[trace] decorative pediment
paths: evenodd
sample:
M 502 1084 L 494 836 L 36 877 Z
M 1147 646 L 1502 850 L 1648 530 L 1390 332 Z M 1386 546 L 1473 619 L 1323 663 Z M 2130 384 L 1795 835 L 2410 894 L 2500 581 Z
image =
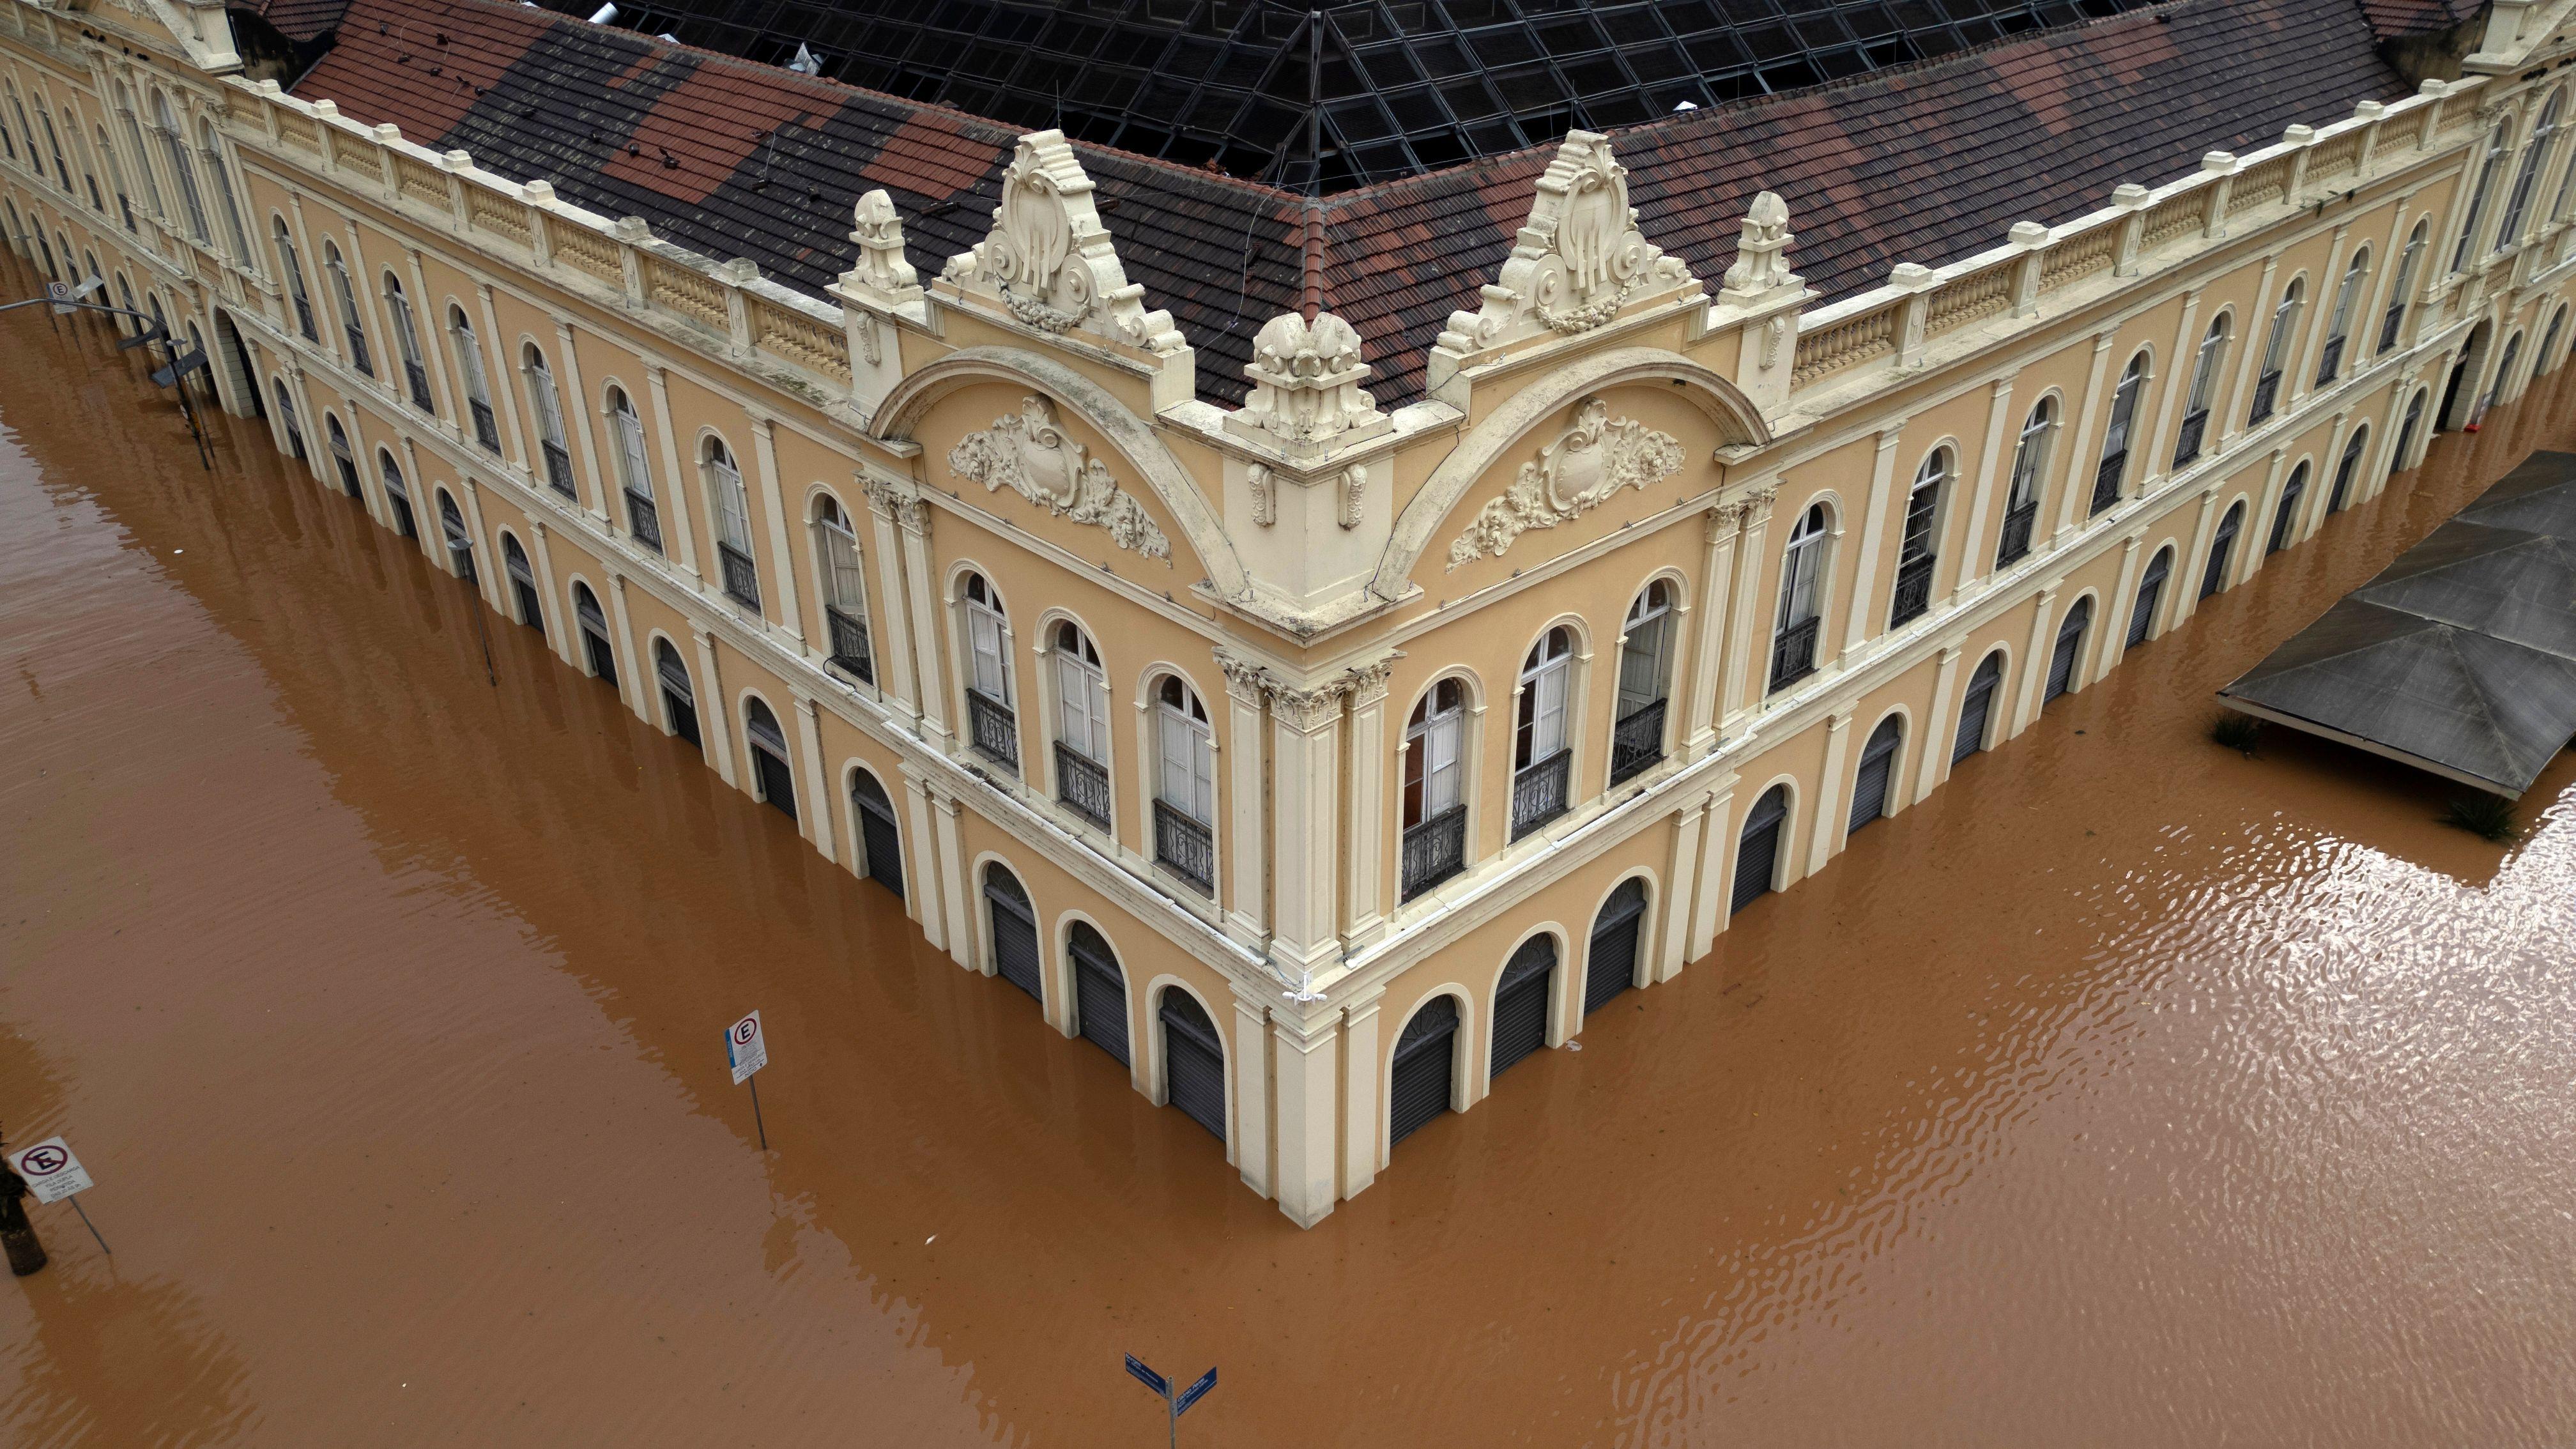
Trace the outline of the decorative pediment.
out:
M 1644 238 L 1628 199 L 1627 170 L 1615 160 L 1608 137 L 1580 130 L 1571 131 L 1537 184 L 1533 209 L 1495 283 L 1483 288 L 1480 311 L 1452 313 L 1438 345 L 1461 355 L 1544 334 L 1576 335 L 1604 325 L 1636 303 L 1697 285 L 1684 265 Z
M 1599 396 L 1579 403 L 1573 425 L 1522 467 L 1503 495 L 1487 503 L 1449 550 L 1447 569 L 1453 570 L 1482 556 L 1500 557 L 1525 530 L 1553 528 L 1578 518 L 1627 488 L 1643 489 L 1681 470 L 1686 456 L 1680 441 L 1633 419 L 1613 419 Z
M 998 418 L 990 428 L 966 435 L 949 451 L 948 464 L 957 475 L 982 483 L 989 493 L 1007 487 L 1031 503 L 1063 518 L 1104 528 L 1119 547 L 1170 563 L 1170 541 L 1135 498 L 1120 489 L 1105 463 L 1065 435 L 1047 398 L 1024 396 L 1019 413 Z
M 993 228 L 982 243 L 949 259 L 941 278 L 965 293 L 992 301 L 1021 324 L 1056 335 L 1080 332 L 1157 354 L 1181 351 L 1186 345 L 1167 312 L 1145 310 L 1142 285 L 1128 282 L 1093 200 L 1093 184 L 1060 130 L 1022 136 L 1002 180 L 1001 204 L 993 211 Z

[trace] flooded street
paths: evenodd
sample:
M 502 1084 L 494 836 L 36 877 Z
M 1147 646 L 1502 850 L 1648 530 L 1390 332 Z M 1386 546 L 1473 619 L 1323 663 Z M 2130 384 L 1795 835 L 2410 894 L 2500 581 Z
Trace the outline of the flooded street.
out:
M 32 1208 L 55 1264 L 0 1289 L 0 1442 L 45 1445 L 1147 1445 L 1163 1424 L 1118 1355 L 1223 1380 L 1181 1430 L 1193 1445 L 2553 1445 L 2576 1439 L 2576 819 L 2566 754 L 2524 801 L 2525 838 L 2499 847 L 2439 823 L 2448 786 L 2275 729 L 2250 761 L 2209 743 L 2210 694 L 2538 446 L 2576 447 L 2576 367 L 2560 372 L 2164 638 L 1727 931 L 1713 957 L 1587 1021 L 1580 1052 L 1543 1052 L 1479 1105 L 1408 1138 L 1376 1185 L 1306 1233 L 1239 1184 L 1211 1136 L 1130 1090 L 1123 1068 L 922 942 L 892 897 L 835 866 L 519 628 L 490 613 L 491 684 L 468 590 L 270 450 L 264 426 L 218 417 L 214 472 L 201 471 L 175 411 L 96 323 L 0 317 L 0 1116 L 14 1145 L 65 1133 L 99 1182 L 83 1200 L 116 1253 L 104 1258 L 66 1206 Z M 720 1050 L 722 1025 L 756 1005 L 767 1022 L 766 1155 Z

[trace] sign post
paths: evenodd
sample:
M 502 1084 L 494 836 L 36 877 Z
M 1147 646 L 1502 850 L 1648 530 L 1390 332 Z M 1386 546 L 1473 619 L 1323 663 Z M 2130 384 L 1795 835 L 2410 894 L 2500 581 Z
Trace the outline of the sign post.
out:
M 1124 1357 L 1126 1370 L 1165 1401 L 1167 1408 L 1167 1444 L 1177 1447 L 1177 1419 L 1211 1390 L 1217 1381 L 1217 1369 L 1212 1367 L 1196 1381 L 1176 1393 L 1170 1381 L 1131 1354 Z
M 77 1195 L 95 1185 L 63 1138 L 58 1135 L 13 1154 L 9 1161 L 41 1205 L 68 1199 L 105 1254 L 113 1255 L 77 1200 Z
M 756 1128 L 762 1150 L 767 1151 L 765 1124 L 762 1119 L 757 1094 L 756 1073 L 766 1065 L 768 1059 L 760 1012 L 755 1010 L 730 1026 L 726 1033 L 726 1046 L 734 1085 L 750 1083 Z

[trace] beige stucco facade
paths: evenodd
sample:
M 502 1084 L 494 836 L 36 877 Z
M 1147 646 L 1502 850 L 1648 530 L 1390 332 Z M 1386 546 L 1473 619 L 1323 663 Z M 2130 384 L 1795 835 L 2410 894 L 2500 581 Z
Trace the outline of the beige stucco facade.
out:
M 2430 435 L 2566 357 L 2571 144 L 2537 119 L 2568 84 L 2568 3 L 2496 6 L 2465 78 L 2175 177 L 2143 177 L 2066 226 L 1995 221 L 1995 250 L 1898 267 L 1885 288 L 1823 304 L 1795 276 L 1795 218 L 1757 201 L 1729 276 L 1698 279 L 1634 229 L 1612 140 L 1576 133 L 1532 198 L 1532 224 L 1442 334 L 1425 399 L 1389 411 L 1367 397 L 1360 341 L 1330 316 L 1272 321 L 1242 410 L 1198 400 L 1188 339 L 1126 282 L 1073 151 L 1050 133 L 1025 140 L 987 242 L 932 279 L 906 266 L 893 212 L 856 196 L 849 271 L 826 304 L 556 201 L 544 183 L 494 175 L 238 76 L 221 8 L 169 0 L 74 5 L 0 6 L 0 196 L 12 246 L 58 277 L 91 276 L 209 350 L 213 394 L 305 454 L 317 487 L 353 486 L 379 524 L 410 522 L 435 567 L 471 572 L 491 609 L 540 628 L 566 668 L 600 675 L 653 727 L 684 728 L 664 676 L 677 665 L 710 769 L 756 797 L 786 779 L 813 849 L 864 876 L 872 847 L 853 789 L 883 792 L 908 916 L 967 971 L 998 972 L 996 867 L 1026 893 L 1038 943 L 1038 1010 L 1068 1035 L 1082 1029 L 1070 940 L 1086 925 L 1114 950 L 1136 1090 L 1169 1094 L 1165 993 L 1187 993 L 1222 1039 L 1226 1154 L 1246 1184 L 1307 1225 L 1390 1169 L 1395 1046 L 1434 997 L 1455 1002 L 1448 1106 L 1468 1111 L 1492 1090 L 1497 982 L 1526 941 L 1551 938 L 1544 1044 L 1578 1036 L 1604 906 L 1643 883 L 1627 985 L 1651 989 L 1712 950 L 1737 901 L 1832 867 L 1863 797 L 1893 815 L 1944 783 L 1955 751 L 1999 747 L 2195 610 L 2409 466 Z M 1776 844 L 1748 863 L 1747 831 L 1778 807 Z

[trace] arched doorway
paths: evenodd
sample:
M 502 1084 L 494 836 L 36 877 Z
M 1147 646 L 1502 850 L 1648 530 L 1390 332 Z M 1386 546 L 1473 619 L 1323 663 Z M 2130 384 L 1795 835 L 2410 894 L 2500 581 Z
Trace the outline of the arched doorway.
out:
M 1390 1148 L 1451 1107 L 1456 1036 L 1460 1018 L 1455 997 L 1444 993 L 1424 1004 L 1404 1026 L 1393 1055 L 1389 1101 Z
M 299 462 L 309 461 L 301 424 L 294 407 L 292 397 L 282 377 L 273 381 L 277 410 L 277 418 L 284 432 L 290 454 Z M 251 395 L 256 397 L 256 389 L 252 388 Z
M 2456 431 L 2469 422 L 2473 395 L 2471 383 L 2481 375 L 2491 338 L 2491 323 L 2481 321 L 2473 330 L 2447 381 L 2437 420 L 2437 431 Z
M 519 622 L 543 634 L 542 597 L 528 556 L 516 537 L 506 532 L 501 536 L 505 568 Z
M 797 816 L 793 776 L 787 742 L 776 716 L 766 703 L 754 697 L 745 703 L 745 722 L 754 774 L 761 799 L 792 819 Z
M 469 582 L 477 581 L 472 538 L 461 511 L 451 494 L 440 488 L 437 492 L 437 504 L 452 571 L 460 578 Z
M 1557 953 L 1556 937 L 1542 933 L 1522 943 L 1504 967 L 1495 995 L 1490 1074 L 1496 1076 L 1546 1045 L 1550 998 Z
M 2123 648 L 2133 648 L 2148 642 L 2152 635 L 2157 611 L 2171 572 L 2174 555 L 2172 547 L 2168 546 L 2158 551 L 2144 573 L 2133 601 L 2132 615 Z
M 1902 741 L 1902 723 L 1899 717 L 1891 714 L 1876 726 L 1862 752 L 1855 776 L 1851 808 L 1848 814 L 1846 835 L 1886 816 L 1891 783 Z
M 2241 530 L 2246 505 L 2240 500 L 2231 506 L 2223 518 L 2213 538 L 2199 595 L 2203 600 L 2225 590 L 2228 569 L 2234 544 Z
M 1158 1016 L 1162 1026 L 1168 1102 L 1222 1141 L 1226 1141 L 1225 1062 L 1222 1041 L 1208 1013 L 1190 993 L 1176 986 L 1163 990 Z
M 865 769 L 854 771 L 851 784 L 852 803 L 859 830 L 865 876 L 890 889 L 900 900 L 905 894 L 900 839 L 893 804 L 884 786 Z
M 2072 690 L 2092 607 L 2092 600 L 2088 597 L 2077 601 L 2069 611 L 2057 633 L 2043 700 L 2044 705 Z
M 1986 748 L 1993 701 L 2000 685 L 2004 655 L 1998 650 L 1989 653 L 1974 672 L 1965 693 L 1951 760 L 1954 764 Z
M 1584 1011 L 1587 1015 L 1634 986 L 1647 893 L 1643 880 L 1632 877 L 1614 890 L 1597 915 L 1590 937 L 1586 959 Z
M 1739 911 L 1775 887 L 1788 804 L 1788 791 L 1785 783 L 1768 789 L 1749 811 L 1739 839 L 1738 856 L 1733 876 L 1730 911 Z
M 593 591 L 584 583 L 576 581 L 573 586 L 573 596 L 578 630 L 583 643 L 584 655 L 592 675 L 614 687 L 618 684 L 615 651 L 605 615 Z
M 326 411 L 326 433 L 328 447 L 332 457 L 336 479 L 347 496 L 353 499 L 361 497 L 359 473 L 348 437 L 337 416 Z
M 657 639 L 654 650 L 655 674 L 669 727 L 672 733 L 703 750 L 690 676 L 676 649 L 668 639 Z
M 1129 1025 L 1124 977 L 1111 945 L 1089 923 L 1075 922 L 1068 931 L 1067 946 L 1072 969 L 1077 1032 L 1123 1065 L 1130 1063 Z
M 2309 466 L 2304 460 L 2294 470 L 2282 494 L 2266 547 L 2266 555 L 2275 554 L 2286 548 L 2295 539 L 2299 506 L 2307 481 Z
M 1043 1003 L 1039 944 L 1034 911 L 1027 893 L 1012 872 L 996 862 L 986 866 L 983 889 L 987 904 L 996 974 Z
M 220 370 L 217 389 L 219 400 L 228 411 L 265 420 L 267 415 L 255 381 L 256 367 L 248 346 L 228 312 L 218 307 L 212 313 L 217 345 L 209 360 L 210 366 Z M 282 382 L 279 401 L 284 402 Z
M 417 525 L 402 473 L 389 452 L 380 452 L 379 467 L 388 505 L 398 535 L 408 539 L 418 539 Z

